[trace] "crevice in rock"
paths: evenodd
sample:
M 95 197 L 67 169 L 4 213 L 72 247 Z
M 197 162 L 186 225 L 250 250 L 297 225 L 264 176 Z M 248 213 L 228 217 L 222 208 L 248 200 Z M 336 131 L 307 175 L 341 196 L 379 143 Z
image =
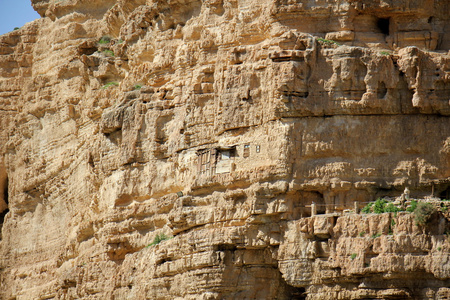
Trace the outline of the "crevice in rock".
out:
M 79 45 L 77 50 L 79 55 L 85 55 L 89 56 L 93 54 L 98 51 L 98 48 L 95 41 L 86 41 Z
M 237 250 L 237 246 L 233 244 L 219 244 L 214 246 L 215 249 L 213 250 L 218 251 L 235 251 Z
M 7 206 L 9 203 L 8 187 L 9 181 L 7 177 L 5 180 L 5 181 L 3 193 L 3 200 L 6 204 Z
M 385 97 L 387 93 L 387 89 L 386 86 L 384 82 L 379 82 L 377 92 L 377 98 L 380 99 L 386 98 Z
M 0 172 L 0 242 L 2 239 L 2 229 L 4 221 L 6 215 L 9 211 L 9 196 L 8 189 L 9 181 L 5 171 L 4 173 L 4 170 L 2 175 Z
M 173 261 L 173 258 L 169 257 L 165 257 L 161 259 L 157 261 L 156 261 L 155 265 L 161 265 L 167 262 Z

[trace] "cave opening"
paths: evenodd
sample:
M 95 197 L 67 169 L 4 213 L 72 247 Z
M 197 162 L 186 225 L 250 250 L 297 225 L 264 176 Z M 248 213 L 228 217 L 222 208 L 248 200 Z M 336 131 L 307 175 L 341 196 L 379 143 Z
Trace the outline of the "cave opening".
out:
M 289 286 L 287 290 L 287 295 L 289 299 L 294 300 L 302 300 L 306 299 L 307 294 L 306 293 L 306 289 L 303 287 L 297 287 Z
M 377 26 L 378 28 L 383 34 L 388 35 L 390 34 L 390 29 L 389 31 L 390 25 L 390 18 L 379 18 L 377 21 Z
M 450 186 L 448 187 L 446 188 L 448 189 L 446 189 L 439 194 L 439 198 L 443 200 L 450 200 Z
M 8 184 L 9 186 L 8 178 L 9 177 L 5 176 L 4 177 L 0 182 L 0 240 L 2 240 L 2 229 L 4 221 L 6 215 L 9 211 L 9 203 Z

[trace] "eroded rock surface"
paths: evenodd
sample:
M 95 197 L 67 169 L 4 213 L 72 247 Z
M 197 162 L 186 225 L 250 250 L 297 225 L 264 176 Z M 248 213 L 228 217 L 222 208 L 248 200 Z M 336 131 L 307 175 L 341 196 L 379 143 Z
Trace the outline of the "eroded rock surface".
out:
M 398 197 L 407 186 L 414 197 L 450 197 L 450 2 L 435 0 L 374 1 L 208 0 L 171 0 L 47 1 L 31 0 L 42 18 L 0 38 L 0 299 L 446 299 L 450 296 L 449 217 L 442 209 L 427 226 L 417 226 L 410 213 L 367 215 L 346 212 L 382 196 Z M 147 247 L 160 234 L 174 237 Z M 312 203 L 316 204 L 318 215 L 310 216 Z

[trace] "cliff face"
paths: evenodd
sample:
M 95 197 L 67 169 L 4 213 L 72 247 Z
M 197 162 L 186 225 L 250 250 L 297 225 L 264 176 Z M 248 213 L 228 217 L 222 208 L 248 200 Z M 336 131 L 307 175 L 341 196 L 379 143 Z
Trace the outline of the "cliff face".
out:
M 450 221 L 443 208 L 425 227 L 416 225 L 410 213 L 367 215 L 346 212 L 382 196 L 397 197 L 408 186 L 412 197 L 435 196 L 450 199 L 450 2 L 439 0 L 340 1 L 272 0 L 113 0 L 105 1 L 63 0 L 31 0 L 42 18 L 0 38 L 0 298 L 5 299 L 368 299 L 447 299 L 450 295 Z M 311 216 L 311 204 L 316 205 L 318 214 Z M 157 237 L 164 241 L 147 247 Z

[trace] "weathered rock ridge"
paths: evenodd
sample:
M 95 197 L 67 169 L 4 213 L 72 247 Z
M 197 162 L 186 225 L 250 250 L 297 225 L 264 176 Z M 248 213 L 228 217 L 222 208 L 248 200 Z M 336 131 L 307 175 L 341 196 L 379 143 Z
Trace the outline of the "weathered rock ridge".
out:
M 450 2 L 445 0 L 325 0 L 317 1 L 295 0 L 31 0 L 42 18 L 0 37 L 0 299 L 444 299 L 450 298 L 450 218 L 444 205 L 426 226 L 417 226 L 411 213 L 358 214 L 355 210 L 381 196 L 399 197 L 407 186 L 413 197 L 450 199 Z M 163 234 L 172 237 L 155 245 L 147 246 Z M 311 215 L 311 205 L 317 207 L 317 215 Z

